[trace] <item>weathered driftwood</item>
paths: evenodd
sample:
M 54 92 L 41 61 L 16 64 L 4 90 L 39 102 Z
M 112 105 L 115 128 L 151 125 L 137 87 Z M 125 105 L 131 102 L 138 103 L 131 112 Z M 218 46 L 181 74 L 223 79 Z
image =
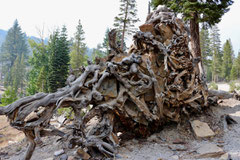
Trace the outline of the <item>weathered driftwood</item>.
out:
M 111 31 L 109 35 L 111 52 L 106 61 L 101 59 L 96 60 L 97 64 L 91 64 L 82 69 L 82 74 L 77 78 L 72 75 L 68 78 L 67 86 L 58 90 L 56 93 L 39 93 L 35 95 L 23 98 L 11 104 L 0 109 L 0 115 L 7 115 L 12 126 L 24 132 L 29 141 L 29 147 L 25 157 L 26 160 L 30 159 L 36 145 L 42 143 L 41 137 L 54 135 L 61 136 L 63 141 L 68 142 L 68 147 L 77 150 L 76 157 L 81 158 L 81 156 L 92 157 L 103 156 L 110 157 L 114 157 L 116 153 L 116 148 L 119 142 L 118 132 L 132 132 L 133 135 L 145 137 L 152 133 L 167 121 L 172 121 L 179 122 L 182 117 L 189 112 L 198 111 L 207 104 L 207 94 L 206 85 L 201 76 L 200 71 L 199 59 L 194 59 L 188 47 L 189 37 L 186 28 L 181 20 L 178 18 L 166 8 L 159 8 L 158 10 L 150 14 L 145 24 L 140 27 L 140 31 L 133 36 L 134 42 L 128 53 L 123 53 L 116 44 L 115 40 L 116 30 Z M 74 124 L 69 127 L 73 132 L 65 133 L 56 129 L 49 123 L 53 115 L 59 107 L 71 107 L 75 113 Z M 92 106 L 88 113 L 82 116 L 81 111 L 91 105 Z M 94 118 L 98 119 L 96 123 L 88 126 Z

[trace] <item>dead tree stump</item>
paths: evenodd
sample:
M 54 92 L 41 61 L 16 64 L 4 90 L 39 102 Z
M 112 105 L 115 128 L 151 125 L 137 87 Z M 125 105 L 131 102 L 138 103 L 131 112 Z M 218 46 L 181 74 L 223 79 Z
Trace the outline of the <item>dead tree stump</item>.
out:
M 187 115 L 192 112 L 201 110 L 207 103 L 207 92 L 206 85 L 201 76 L 199 70 L 199 59 L 194 59 L 189 48 L 189 38 L 187 30 L 183 22 L 165 7 L 160 7 L 148 16 L 146 23 L 140 26 L 140 30 L 133 37 L 134 43 L 130 48 L 128 53 L 121 52 L 115 41 L 115 30 L 109 33 L 112 52 L 106 60 L 97 60 L 98 64 L 93 64 L 89 65 L 83 69 L 83 73 L 77 78 L 68 83 L 66 87 L 60 89 L 55 93 L 41 93 L 20 99 L 13 103 L 0 109 L 0 115 L 7 115 L 12 126 L 24 132 L 28 138 L 30 143 L 28 152 L 25 159 L 29 160 L 36 145 L 41 142 L 41 137 L 55 135 L 61 136 L 63 141 L 68 143 L 69 148 L 77 151 L 75 156 L 79 158 L 84 156 L 90 158 L 101 156 L 110 157 L 114 157 L 116 153 L 119 142 L 118 132 L 122 132 L 131 131 L 133 135 L 145 137 L 149 135 L 166 122 L 169 121 L 179 122 L 183 116 Z M 70 127 L 72 131 L 68 133 L 61 132 L 51 126 L 49 122 L 55 112 L 59 107 L 72 107 L 75 114 L 74 124 Z M 81 111 L 91 105 L 89 112 L 82 116 Z M 98 121 L 92 126 L 88 125 L 94 117 Z

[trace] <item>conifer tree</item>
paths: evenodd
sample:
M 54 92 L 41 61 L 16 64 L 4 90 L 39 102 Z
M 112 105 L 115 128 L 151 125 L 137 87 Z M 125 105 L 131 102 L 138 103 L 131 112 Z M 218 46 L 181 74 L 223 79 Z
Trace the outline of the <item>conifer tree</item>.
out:
M 58 30 L 57 30 L 50 36 L 49 47 L 50 58 L 49 63 L 49 90 L 50 92 L 54 92 L 57 91 L 58 88 L 61 88 L 65 86 L 65 84 L 68 74 L 69 60 L 70 62 L 69 53 L 69 43 L 67 39 L 67 33 L 66 28 L 64 25 L 63 27 L 60 34 Z
M 63 26 L 61 32 L 59 39 L 58 49 L 60 54 L 60 57 L 61 61 L 59 62 L 61 66 L 60 69 L 60 73 L 59 77 L 60 76 L 59 80 L 60 84 L 59 88 L 63 87 L 65 86 L 68 75 L 69 67 L 70 63 L 70 59 L 69 52 L 70 54 L 69 41 L 66 39 L 68 38 L 67 34 L 67 30 L 65 26 Z
M 50 37 L 49 42 L 49 52 L 50 56 L 49 63 L 49 80 L 48 78 L 49 84 L 49 91 L 51 92 L 55 92 L 60 85 L 58 80 L 60 72 L 60 66 L 61 68 L 59 61 L 61 60 L 60 55 L 58 48 L 59 40 L 59 31 L 58 29 L 54 31 Z
M 25 74 L 25 70 L 24 55 L 20 56 L 18 55 L 11 70 L 11 75 L 13 82 L 12 86 L 15 91 L 16 93 L 20 87 L 21 88 L 21 92 L 22 92 L 24 83 Z
M 232 68 L 233 62 L 233 51 L 230 39 L 228 40 L 227 40 L 223 46 L 223 56 L 222 71 L 222 76 L 224 79 L 228 81 L 229 79 L 230 81 L 230 73 Z
M 136 0 L 120 0 L 120 13 L 115 18 L 114 23 L 115 21 L 114 26 L 118 28 L 121 33 L 121 46 L 120 46 L 123 51 L 124 49 L 124 44 L 125 36 L 128 35 L 132 35 L 136 30 L 135 26 L 134 28 L 134 23 L 138 22 L 139 20 L 137 17 L 137 11 L 136 4 Z
M 86 50 L 87 48 L 85 43 L 84 42 L 85 39 L 84 34 L 83 28 L 80 19 L 76 28 L 77 31 L 76 32 L 73 40 L 73 44 L 71 48 L 70 56 L 70 60 L 71 68 L 73 69 L 77 69 L 83 66 L 87 65 L 87 55 L 85 55 Z
M 207 81 L 211 81 L 212 80 L 212 76 L 211 63 L 212 57 L 210 47 L 210 41 L 209 32 L 207 28 L 206 30 L 203 26 L 200 32 L 200 45 L 202 58 L 204 67 L 206 71 L 206 75 Z
M 216 25 L 211 28 L 210 41 L 210 47 L 212 58 L 212 81 L 217 82 L 218 82 L 219 78 L 221 78 L 221 67 L 222 61 L 221 44 L 219 30 L 217 26 L 218 25 Z
M 107 28 L 105 34 L 102 45 L 102 49 L 103 48 L 106 55 L 107 55 L 110 49 L 109 44 L 109 40 L 108 35 L 110 31 L 110 28 Z
M 237 63 L 236 58 L 232 66 L 232 68 L 230 74 L 230 80 L 236 80 L 238 78 L 238 74 Z
M 18 56 L 20 61 L 21 58 L 23 54 L 23 58 L 26 59 L 29 51 L 28 48 L 26 40 L 26 36 L 22 31 L 20 26 L 19 25 L 17 20 L 15 20 L 13 27 L 9 29 L 7 34 L 6 38 L 1 47 L 1 61 L 4 66 L 3 73 L 5 77 L 5 83 L 4 83 L 6 86 L 13 85 L 13 80 L 11 72 L 13 66 Z
M 213 48 L 212 52 L 213 56 L 212 61 L 212 81 L 217 82 L 218 82 L 220 73 L 221 73 L 221 62 L 219 57 L 219 53 L 217 49 L 215 48 Z

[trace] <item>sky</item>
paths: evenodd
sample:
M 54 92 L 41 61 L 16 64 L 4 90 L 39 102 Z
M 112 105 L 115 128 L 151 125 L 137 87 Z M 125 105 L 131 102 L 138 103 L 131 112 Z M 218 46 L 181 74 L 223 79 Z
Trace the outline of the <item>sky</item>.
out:
M 69 36 L 73 36 L 80 18 L 85 33 L 85 41 L 88 47 L 93 48 L 97 46 L 97 44 L 102 43 L 107 27 L 112 28 L 114 22 L 114 18 L 119 12 L 119 0 L 1 0 L 0 21 L 0 29 L 8 30 L 12 26 L 15 19 L 17 19 L 23 31 L 29 36 L 34 36 L 39 37 L 38 30 L 42 30 L 44 27 L 44 36 L 48 37 L 53 30 L 64 25 L 67 27 Z M 240 50 L 240 2 L 235 0 L 235 3 L 230 7 L 230 11 L 222 17 L 222 21 L 218 24 L 220 31 L 221 39 L 222 43 L 230 38 L 233 45 L 235 54 Z M 146 18 L 148 9 L 148 0 L 137 0 L 138 16 L 140 20 L 136 25 L 137 26 L 143 24 Z

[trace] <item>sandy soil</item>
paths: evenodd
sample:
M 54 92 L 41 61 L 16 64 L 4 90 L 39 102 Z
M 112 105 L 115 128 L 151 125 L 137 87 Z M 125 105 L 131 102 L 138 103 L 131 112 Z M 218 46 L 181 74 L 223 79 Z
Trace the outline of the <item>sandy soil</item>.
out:
M 22 140 L 25 136 L 22 132 L 15 129 L 10 126 L 6 116 L 0 116 L 0 148 L 2 148 L 8 146 L 10 144 L 16 143 Z
M 201 140 L 196 139 L 192 131 L 189 121 L 186 121 L 185 121 L 178 125 L 173 123 L 166 126 L 158 133 L 153 134 L 152 136 L 147 139 L 135 139 L 122 143 L 120 146 L 118 155 L 116 159 L 119 160 L 194 160 L 197 154 L 196 151 L 201 145 L 208 143 L 212 143 L 216 144 L 220 147 L 227 153 L 231 156 L 232 160 L 240 160 L 240 101 L 232 99 L 222 101 L 218 106 L 212 107 L 201 115 L 197 115 L 191 118 L 190 117 L 190 121 L 197 119 L 202 121 L 208 123 L 210 127 L 217 135 L 214 138 Z M 45 145 L 41 147 L 37 147 L 33 155 L 32 159 L 47 160 L 53 159 L 54 151 L 61 149 L 61 145 L 58 143 L 56 143 L 57 137 L 53 137 L 49 138 L 43 138 Z M 17 160 L 22 158 L 27 146 L 26 142 L 22 141 L 21 143 L 16 144 L 12 144 L 4 148 L 0 149 L 0 156 L 3 159 Z M 231 126 L 225 126 L 223 122 L 224 122 L 223 117 L 224 114 L 229 114 L 239 123 Z M 216 160 L 220 158 L 206 158 L 203 160 Z M 181 144 L 174 144 L 179 142 Z

